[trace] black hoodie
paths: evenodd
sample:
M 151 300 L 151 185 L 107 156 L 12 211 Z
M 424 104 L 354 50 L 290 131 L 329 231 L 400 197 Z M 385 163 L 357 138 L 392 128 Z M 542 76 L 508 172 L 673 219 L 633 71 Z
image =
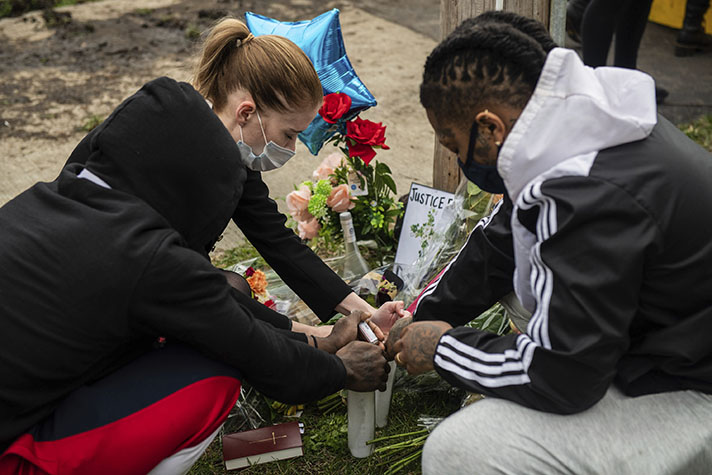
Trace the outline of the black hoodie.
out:
M 116 130 L 109 139 L 95 140 L 98 134 L 104 135 L 108 120 L 85 137 L 71 154 L 67 164 L 76 163 L 87 165 L 98 150 L 110 151 L 114 159 L 111 164 L 88 166 L 100 176 L 109 165 L 108 173 L 119 171 L 122 176 L 130 177 L 122 185 L 139 191 L 141 197 L 167 218 L 186 240 L 186 245 L 207 257 L 231 218 L 272 268 L 277 272 L 287 285 L 297 293 L 323 322 L 332 317 L 335 308 L 352 290 L 285 225 L 286 218 L 279 210 L 259 172 L 247 169 L 242 163 L 236 163 L 222 174 L 215 168 L 211 168 L 205 154 L 207 143 L 219 141 L 228 149 L 237 147 L 222 141 L 227 132 L 205 102 L 189 85 L 162 78 L 150 84 L 161 84 L 163 89 L 155 104 L 143 104 L 122 114 L 125 118 L 120 130 L 114 122 L 110 127 Z M 192 159 L 183 164 L 192 168 L 182 178 L 162 189 L 152 189 L 153 174 L 181 165 L 173 163 L 177 151 Z M 163 116 L 164 107 L 168 102 L 177 101 L 186 94 L 190 95 L 189 111 L 179 124 L 167 124 Z M 124 142 L 127 131 L 136 139 L 130 144 Z M 149 163 L 142 159 L 147 155 L 156 158 Z M 176 143 L 179 134 L 184 143 Z M 202 168 L 204 159 L 207 169 Z M 202 179 L 196 184 L 193 179 Z M 155 167 L 152 171 L 144 167 Z
M 25 430 L 51 413 L 58 402 L 72 391 L 115 370 L 148 349 L 157 336 L 187 343 L 210 356 L 238 367 L 245 379 L 266 395 L 288 402 L 312 400 L 344 387 L 345 369 L 338 358 L 286 337 L 282 332 L 253 316 L 269 310 L 230 288 L 221 274 L 190 244 L 206 242 L 228 220 L 241 196 L 239 184 L 246 172 L 232 138 L 198 93 L 191 86 L 164 78 L 150 82 L 119 106 L 91 136 L 86 164 L 68 164 L 54 182 L 37 184 L 0 208 L 0 380 L 0 451 Z M 85 168 L 107 183 L 109 189 L 77 176 Z

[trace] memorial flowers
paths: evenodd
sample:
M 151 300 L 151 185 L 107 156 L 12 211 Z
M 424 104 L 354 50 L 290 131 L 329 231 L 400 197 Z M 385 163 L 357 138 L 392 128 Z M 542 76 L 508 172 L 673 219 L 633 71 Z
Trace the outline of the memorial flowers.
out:
M 253 298 L 270 308 L 275 309 L 275 304 L 274 302 L 267 292 L 267 288 L 268 282 L 265 274 L 262 270 L 256 269 L 250 266 L 245 270 L 244 275 L 252 293 Z
M 394 252 L 396 243 L 393 231 L 396 219 L 403 214 L 402 205 L 395 197 L 397 192 L 390 168 L 384 163 L 374 159 L 378 151 L 390 149 L 386 144 L 385 125 L 355 116 L 347 121 L 344 116 L 351 108 L 351 99 L 347 94 L 335 93 L 325 96 L 323 105 L 319 111 L 320 116 L 333 127 L 334 135 L 327 141 L 339 149 L 325 158 L 314 171 L 311 180 L 298 184 L 286 198 L 287 207 L 296 224 L 297 231 L 301 239 L 308 240 L 319 238 L 327 243 L 340 242 L 342 237 L 338 214 L 344 211 L 351 211 L 358 239 L 375 241 L 378 255 L 382 263 L 384 257 Z

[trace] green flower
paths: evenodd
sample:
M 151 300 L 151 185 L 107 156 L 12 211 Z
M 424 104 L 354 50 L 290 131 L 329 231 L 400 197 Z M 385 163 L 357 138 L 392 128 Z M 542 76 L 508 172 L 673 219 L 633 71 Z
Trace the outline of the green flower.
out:
M 379 229 L 383 227 L 384 221 L 384 215 L 381 213 L 378 213 L 374 214 L 371 220 L 371 226 L 375 229 Z
M 328 196 L 331 192 L 332 188 L 331 184 L 329 180 L 323 179 L 325 180 L 319 180 L 316 184 L 315 188 L 314 193 L 320 195 L 324 195 Z
M 327 197 L 323 194 L 314 194 L 310 199 L 308 205 L 308 210 L 315 218 L 320 219 L 326 215 L 327 211 L 326 201 Z

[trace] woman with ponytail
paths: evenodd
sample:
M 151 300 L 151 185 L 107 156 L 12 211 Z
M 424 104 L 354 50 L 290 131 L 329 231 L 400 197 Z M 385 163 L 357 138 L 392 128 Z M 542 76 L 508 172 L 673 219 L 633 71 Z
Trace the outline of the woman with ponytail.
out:
M 420 98 L 439 141 L 456 155 L 464 176 L 484 190 L 505 195 L 496 209 L 475 228 L 465 245 L 436 282 L 423 292 L 411 323 L 404 319 L 393 327 L 387 345 L 391 356 L 413 374 L 433 369 L 454 386 L 489 396 L 445 419 L 431 434 L 423 451 L 423 473 L 702 473 L 707 473 L 712 465 L 712 346 L 708 336 L 712 331 L 712 222 L 706 218 L 712 214 L 712 157 L 656 112 L 654 81 L 644 73 L 629 69 L 585 67 L 574 51 L 555 47 L 542 25 L 511 13 L 491 12 L 465 22 L 434 49 L 425 64 Z M 532 317 L 522 331 L 499 336 L 464 325 L 513 290 Z
M 285 226 L 286 219 L 268 195 L 269 191 L 260 174 L 281 166 L 294 154 L 297 135 L 306 128 L 315 116 L 324 99 L 321 84 L 312 64 L 300 48 L 284 37 L 272 35 L 254 37 L 243 23 L 236 19 L 224 19 L 215 25 L 206 38 L 194 75 L 193 85 L 207 100 L 238 146 L 245 171 L 242 195 L 232 217 L 243 233 L 276 272 L 310 307 L 322 321 L 328 321 L 336 310 L 345 314 L 357 309 L 373 314 L 373 318 L 386 332 L 395 317 L 403 314 L 401 302 L 385 304 L 378 312 L 357 295 Z M 326 336 L 331 327 L 309 327 L 294 322 L 292 329 L 318 336 Z M 198 244 L 198 249 L 207 253 L 224 227 L 226 220 L 208 242 Z M 239 276 L 228 274 L 230 281 L 240 280 Z
M 319 79 L 307 56 L 291 41 L 277 36 L 253 37 L 242 22 L 228 18 L 218 23 L 207 36 L 192 85 L 163 77 L 149 82 L 125 101 L 77 146 L 56 181 L 39 183 L 0 208 L 0 295 L 0 382 L 0 473 L 185 473 L 215 437 L 239 395 L 243 379 L 270 398 L 292 403 L 313 401 L 344 388 L 365 391 L 384 388 L 389 367 L 379 346 L 355 341 L 358 324 L 372 313 L 388 322 L 403 311 L 395 302 L 376 311 L 362 300 L 288 229 L 260 174 L 280 166 L 294 154 L 296 135 L 310 124 L 323 100 Z M 271 265 L 324 321 L 336 311 L 351 315 L 318 332 L 296 324 L 234 288 L 245 282 L 235 275 L 222 273 L 211 265 L 207 255 L 231 218 Z

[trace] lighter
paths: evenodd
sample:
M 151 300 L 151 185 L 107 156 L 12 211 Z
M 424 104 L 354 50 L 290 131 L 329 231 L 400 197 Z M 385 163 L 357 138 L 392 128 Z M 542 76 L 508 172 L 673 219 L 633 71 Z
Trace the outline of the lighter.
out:
M 379 341 L 377 337 L 367 322 L 363 321 L 358 324 L 359 333 L 362 339 L 368 342 L 376 345 Z

